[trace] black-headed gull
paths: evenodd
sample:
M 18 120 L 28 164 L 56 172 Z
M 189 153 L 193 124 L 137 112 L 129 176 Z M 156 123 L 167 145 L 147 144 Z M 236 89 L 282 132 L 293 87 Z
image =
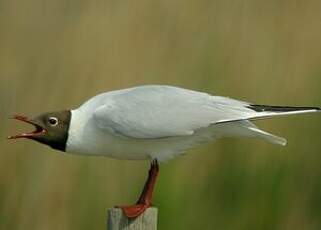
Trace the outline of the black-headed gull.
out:
M 286 140 L 261 130 L 250 121 L 277 116 L 321 111 L 318 107 L 269 106 L 250 103 L 220 96 L 214 96 L 204 93 L 171 86 L 155 85 L 149 85 L 102 93 L 90 99 L 77 109 L 46 113 L 31 119 L 24 116 L 15 116 L 14 118 L 34 125 L 36 129 L 32 132 L 9 137 L 10 139 L 25 138 L 35 140 L 59 150 L 84 155 L 102 155 L 120 159 L 139 160 L 148 159 L 152 161 L 149 176 L 142 193 L 136 205 L 121 207 L 128 217 L 136 217 L 151 205 L 153 188 L 158 174 L 158 161 L 163 161 L 174 157 L 182 153 L 200 143 L 223 137 L 258 137 L 275 144 L 286 145 Z

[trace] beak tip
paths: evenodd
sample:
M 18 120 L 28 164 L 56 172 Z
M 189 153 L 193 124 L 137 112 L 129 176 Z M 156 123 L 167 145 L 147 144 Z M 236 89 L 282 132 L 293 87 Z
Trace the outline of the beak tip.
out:
M 33 139 L 33 137 L 43 134 L 46 130 L 39 125 L 38 125 L 31 119 L 26 116 L 22 115 L 12 115 L 14 116 L 9 116 L 9 119 L 13 119 L 18 120 L 34 125 L 36 128 L 36 130 L 32 132 L 28 133 L 24 133 L 16 135 L 11 136 L 7 136 L 7 139 L 11 139 L 26 138 Z

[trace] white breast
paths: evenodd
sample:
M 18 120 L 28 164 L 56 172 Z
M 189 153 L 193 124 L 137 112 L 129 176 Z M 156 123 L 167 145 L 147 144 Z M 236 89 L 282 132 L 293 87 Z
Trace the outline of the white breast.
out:
M 72 115 L 66 147 L 66 152 L 83 155 L 100 155 L 120 159 L 137 160 L 152 159 L 156 158 L 161 161 L 173 158 L 173 157 L 182 153 L 196 144 L 206 140 L 209 141 L 213 138 L 213 132 L 209 130 L 202 130 L 188 137 L 175 137 L 156 139 L 141 139 L 124 137 L 103 131 L 98 127 L 96 125 L 93 119 L 89 114 L 81 110 L 71 110 Z

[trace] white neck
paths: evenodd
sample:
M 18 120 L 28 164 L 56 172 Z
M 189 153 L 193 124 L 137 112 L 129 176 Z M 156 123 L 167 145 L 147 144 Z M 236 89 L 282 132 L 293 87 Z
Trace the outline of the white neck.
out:
M 77 152 L 77 147 L 79 142 L 81 141 L 84 127 L 84 124 L 86 124 L 88 120 L 84 114 L 78 109 L 74 110 L 71 110 L 71 118 L 68 132 L 68 136 L 66 144 L 66 152 Z

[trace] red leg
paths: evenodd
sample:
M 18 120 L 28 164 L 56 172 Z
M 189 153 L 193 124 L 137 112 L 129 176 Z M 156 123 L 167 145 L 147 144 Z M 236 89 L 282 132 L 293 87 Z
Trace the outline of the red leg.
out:
M 128 218 L 133 218 L 137 217 L 141 214 L 148 208 L 152 205 L 152 199 L 153 191 L 157 177 L 159 170 L 159 168 L 157 160 L 153 160 L 151 163 L 151 167 L 149 171 L 149 175 L 139 199 L 136 204 L 137 205 L 127 206 L 120 206 L 124 213 Z

